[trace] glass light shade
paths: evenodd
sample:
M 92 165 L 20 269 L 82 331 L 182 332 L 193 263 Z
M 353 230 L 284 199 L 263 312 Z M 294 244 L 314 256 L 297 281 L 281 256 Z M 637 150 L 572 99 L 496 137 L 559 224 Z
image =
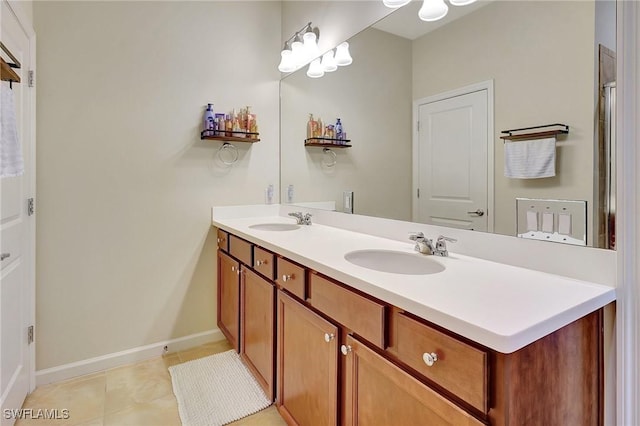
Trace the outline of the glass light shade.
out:
M 423 4 L 418 13 L 419 18 L 424 21 L 430 22 L 431 21 L 436 21 L 443 18 L 448 12 L 448 7 L 443 0 L 424 0 Z
M 340 66 L 344 66 L 352 64 L 352 58 L 349 52 L 349 45 L 347 42 L 343 42 L 336 47 L 335 59 L 336 65 Z
M 293 60 L 297 66 L 301 66 L 305 63 L 307 58 L 305 57 L 303 44 L 298 37 L 291 43 L 291 48 Z
M 477 1 L 475 0 L 451 0 L 449 1 L 452 5 L 457 6 L 463 6 L 471 4 Z
M 308 60 L 310 60 L 318 57 L 320 53 L 317 43 L 317 37 L 315 33 L 310 30 L 303 35 L 304 47 L 305 54 Z
M 307 71 L 307 76 L 313 78 L 319 78 L 323 76 L 324 75 L 324 71 L 321 65 L 321 61 L 320 58 L 316 58 L 311 62 Z
M 387 7 L 392 8 L 398 8 L 410 3 L 411 0 L 383 0 L 383 4 Z
M 296 65 L 294 60 L 293 55 L 291 50 L 286 49 L 281 52 L 281 61 L 278 67 L 279 71 L 287 73 L 292 72 L 296 70 Z
M 330 50 L 323 55 L 321 63 L 322 67 L 325 72 L 332 72 L 338 69 L 334 56 L 334 54 L 333 50 Z

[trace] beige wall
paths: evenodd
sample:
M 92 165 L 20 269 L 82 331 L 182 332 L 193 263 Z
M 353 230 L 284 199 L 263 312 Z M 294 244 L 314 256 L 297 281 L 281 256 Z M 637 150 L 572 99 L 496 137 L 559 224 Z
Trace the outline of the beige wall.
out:
M 280 49 L 280 2 L 250 2 L 36 2 L 33 9 L 38 38 L 37 161 L 37 319 L 38 335 L 37 370 L 43 369 L 215 328 L 215 239 L 210 230 L 210 206 L 255 203 L 264 201 L 264 188 L 271 182 L 278 188 L 278 53 Z M 213 159 L 220 143 L 198 139 L 205 103 L 213 102 L 217 112 L 250 104 L 258 115 L 262 142 L 240 146 L 240 160 L 232 167 L 224 167 Z
M 282 146 L 281 161 L 282 199 L 286 200 L 287 185 L 293 184 L 295 189 L 294 202 L 321 201 L 335 201 L 339 212 L 343 207 L 342 193 L 346 190 L 354 191 L 354 211 L 358 214 L 409 220 L 411 214 L 411 41 L 371 28 L 350 39 L 350 47 L 353 63 L 317 79 L 307 77 L 305 68 L 284 79 L 281 84 L 281 101 L 282 117 L 281 134 Z M 337 156 L 337 164 L 330 168 L 322 165 L 323 160 L 328 161 L 320 147 L 304 147 L 309 112 L 320 118 L 327 124 L 334 124 L 337 117 L 341 119 L 348 138 L 352 140 L 352 148 L 333 149 Z
M 587 200 L 590 207 L 593 195 L 594 75 L 594 4 L 590 2 L 500 2 L 490 4 L 471 14 L 416 40 L 413 47 L 413 98 L 418 99 L 493 78 L 495 86 L 495 137 L 493 141 L 495 148 L 495 232 L 515 236 L 515 197 Z M 504 151 L 503 144 L 499 137 L 502 130 L 552 123 L 565 123 L 571 126 L 570 135 L 557 144 L 557 176 L 553 178 L 529 180 L 506 179 L 503 173 Z M 591 242 L 592 229 L 589 221 L 588 235 Z

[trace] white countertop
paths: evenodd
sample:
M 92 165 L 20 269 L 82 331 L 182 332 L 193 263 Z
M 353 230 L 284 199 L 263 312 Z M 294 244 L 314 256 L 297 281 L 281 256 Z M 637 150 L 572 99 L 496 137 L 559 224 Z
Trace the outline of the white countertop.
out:
M 253 229 L 248 226 L 261 223 L 296 223 L 293 219 L 279 216 L 236 218 L 213 218 L 213 225 L 282 255 L 319 272 L 499 352 L 511 353 L 606 305 L 615 300 L 615 288 L 598 284 L 456 254 L 454 245 L 449 247 L 449 257 L 430 257 L 447 268 L 442 272 L 428 275 L 410 275 L 379 272 L 355 265 L 344 259 L 346 253 L 356 250 L 378 249 L 402 251 L 417 256 L 425 256 L 413 251 L 412 241 L 402 242 L 314 223 L 292 231 L 265 231 Z

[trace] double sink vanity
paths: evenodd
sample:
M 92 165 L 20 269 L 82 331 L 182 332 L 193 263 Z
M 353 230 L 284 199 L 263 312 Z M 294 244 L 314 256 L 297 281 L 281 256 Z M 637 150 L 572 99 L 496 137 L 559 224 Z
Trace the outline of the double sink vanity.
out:
M 389 239 L 321 223 L 298 224 L 276 205 L 262 211 L 254 208 L 213 208 L 213 225 L 218 228 L 218 324 L 288 424 L 307 425 L 483 425 L 545 424 L 550 425 L 601 425 L 603 415 L 603 307 L 615 299 L 615 288 L 458 254 L 450 242 L 448 255 L 434 256 L 414 251 L 415 241 Z

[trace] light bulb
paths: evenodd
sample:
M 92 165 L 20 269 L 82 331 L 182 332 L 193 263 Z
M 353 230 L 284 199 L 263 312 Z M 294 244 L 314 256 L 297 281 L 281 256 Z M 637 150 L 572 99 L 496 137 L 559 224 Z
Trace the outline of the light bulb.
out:
M 320 52 L 317 43 L 317 37 L 315 33 L 311 31 L 307 31 L 303 36 L 304 44 L 303 43 L 305 53 L 307 60 L 313 59 L 319 56 Z
M 412 0 L 383 0 L 383 4 L 387 7 L 392 8 L 398 8 L 403 6 L 409 3 Z
M 477 0 L 449 0 L 450 3 L 455 6 L 463 6 L 471 4 L 475 2 Z
M 321 63 L 322 67 L 325 72 L 332 72 L 336 70 L 337 70 L 337 65 L 334 57 L 334 53 L 332 49 L 323 55 Z
M 419 11 L 418 15 L 421 20 L 430 22 L 431 21 L 436 21 L 443 18 L 448 12 L 448 7 L 443 0 L 424 0 L 423 4 Z
M 278 67 L 279 71 L 286 73 L 296 71 L 296 65 L 294 60 L 293 55 L 291 50 L 286 49 L 281 52 L 281 61 Z
M 347 42 L 343 42 L 336 47 L 335 61 L 338 66 L 344 66 L 352 64 L 352 58 L 349 52 L 349 45 Z
M 322 68 L 320 58 L 316 58 L 311 62 L 307 71 L 307 76 L 313 78 L 319 78 L 323 76 L 324 72 Z

